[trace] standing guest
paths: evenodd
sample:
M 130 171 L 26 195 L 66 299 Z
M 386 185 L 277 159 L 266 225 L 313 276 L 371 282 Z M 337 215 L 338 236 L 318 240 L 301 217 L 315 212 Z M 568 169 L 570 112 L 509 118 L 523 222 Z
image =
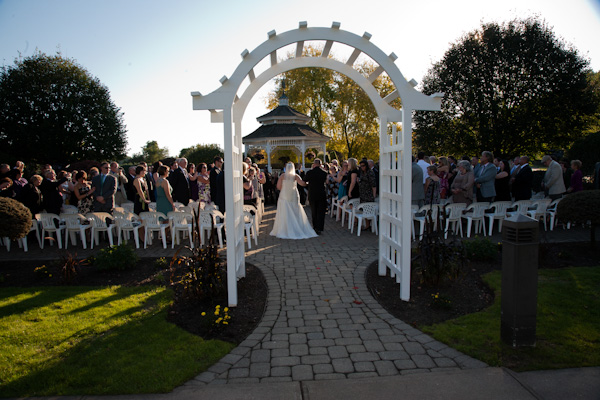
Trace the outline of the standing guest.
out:
M 427 169 L 428 176 L 426 179 L 424 190 L 425 192 L 425 204 L 440 204 L 440 179 L 437 175 L 437 167 L 434 165 L 430 165 Z
M 0 164 L 0 178 L 3 178 L 8 177 L 8 174 L 10 170 L 10 165 L 8 164 L 2 163 L 4 164 Z
M 458 164 L 457 168 L 458 172 L 451 186 L 452 198 L 453 203 L 465 203 L 469 206 L 473 201 L 473 197 L 474 175 L 472 171 L 472 166 L 469 160 L 461 160 Z
M 377 187 L 376 186 L 376 181 L 374 173 L 369 167 L 368 161 L 363 159 L 360 164 L 360 172 L 358 184 L 359 188 L 360 203 L 371 202 L 375 201 Z M 370 220 L 365 220 L 365 225 L 364 230 L 371 229 L 370 224 Z
M 439 157 L 439 164 L 437 168 L 437 174 L 440 179 L 440 199 L 447 199 L 449 196 L 449 180 L 450 168 L 449 163 L 447 158 L 442 156 L 443 157 Z
M 513 165 L 510 171 L 511 178 L 512 177 L 514 177 L 520 168 L 520 157 L 515 157 L 513 161 Z
M 158 168 L 157 173 L 159 177 L 156 181 L 157 192 L 156 197 L 156 207 L 157 211 L 166 215 L 170 212 L 174 210 L 174 201 L 171 194 L 172 192 L 172 188 L 168 180 L 168 176 L 170 171 L 169 167 L 161 164 Z
M 495 186 L 496 194 L 495 201 L 511 201 L 510 186 L 509 188 L 510 175 L 509 171 L 510 171 L 509 165 L 507 160 L 501 160 L 498 164 L 500 169 L 495 178 Z
M 542 162 L 547 168 L 542 181 L 542 187 L 547 194 L 547 195 L 552 201 L 562 197 L 566 190 L 563 179 L 563 172 L 559 163 L 552 159 L 550 155 L 546 155 L 542 158 Z
M 128 180 L 117 162 L 110 162 L 110 174 L 114 176 L 117 182 L 117 191 L 115 195 L 115 205 L 119 206 L 123 203 L 127 201 L 125 189 L 125 185 L 127 184 Z
M 64 170 L 60 170 L 57 176 L 58 181 L 63 179 L 61 178 L 65 178 L 65 180 L 59 187 L 59 191 L 61 195 L 63 200 L 63 204 L 70 204 L 69 199 L 70 201 L 70 195 L 71 193 L 69 189 L 69 182 L 71 179 L 71 174 Z
M 358 164 L 358 160 L 354 158 L 348 158 L 348 170 L 349 168 L 348 177 L 348 199 L 360 198 L 360 194 L 358 186 L 358 179 L 359 173 Z
M 46 171 L 45 179 L 41 182 L 40 188 L 43 198 L 43 205 L 46 212 L 56 214 L 56 215 L 60 214 L 61 208 L 63 204 L 63 199 L 59 191 L 59 187 L 66 181 L 66 177 L 64 177 L 60 180 L 56 180 L 56 174 L 54 170 L 50 169 Z
M 254 187 L 252 184 L 251 179 L 253 179 L 254 172 L 252 167 L 248 167 L 248 164 L 245 162 L 242 163 L 243 171 L 243 200 L 245 205 L 251 205 L 256 206 L 256 200 L 254 196 Z
M 376 193 L 375 197 L 377 197 L 377 195 L 379 192 L 379 170 L 377 166 L 373 160 L 371 159 L 369 159 L 367 160 L 369 168 L 374 174 L 376 182 Z
M 0 197 L 15 199 L 16 195 L 13 186 L 14 186 L 13 181 L 10 177 L 4 177 L 0 179 Z
M 482 152 L 480 166 L 478 173 L 474 170 L 475 184 L 477 188 L 477 202 L 492 202 L 496 194 L 495 187 L 495 179 L 497 172 L 496 168 L 493 164 L 493 154 L 488 151 Z
M 198 200 L 206 204 L 212 203 L 211 202 L 210 174 L 208 171 L 208 168 L 206 163 L 199 163 L 198 166 L 198 172 L 197 170 L 198 175 L 197 179 L 198 187 Z
M 456 175 L 458 171 L 457 170 L 457 159 L 453 156 L 448 156 L 449 168 L 449 173 L 448 182 L 449 186 L 451 186 Z
M 515 201 L 524 200 L 528 200 L 532 197 L 532 192 L 533 172 L 529 164 L 529 156 L 521 156 L 520 159 L 520 165 L 518 170 L 514 177 L 511 177 L 513 196 Z
M 21 198 L 21 202 L 30 210 L 33 216 L 41 212 L 43 209 L 42 204 L 43 206 L 42 194 L 39 188 L 41 183 L 43 179 L 40 175 L 33 175 L 30 179 L 30 183 L 24 187 Z
M 225 197 L 225 185 L 223 167 L 223 159 L 219 156 L 214 157 L 214 168 L 211 169 L 210 174 L 210 189 L 211 199 L 218 207 L 219 211 L 225 214 L 225 208 L 226 204 Z
M 425 161 L 425 153 L 421 151 L 417 155 L 417 163 L 421 168 L 423 172 L 423 186 L 425 183 L 428 175 L 427 174 L 427 169 L 431 164 L 427 161 Z
M 153 176 L 152 171 L 150 171 L 146 162 L 141 162 L 140 165 L 144 167 L 146 173 L 144 177 L 145 180 L 147 185 L 149 198 L 151 202 L 155 202 L 155 181 Z
M 318 235 L 323 231 L 324 227 L 326 208 L 326 202 L 325 183 L 328 173 L 321 168 L 321 161 L 319 158 L 315 158 L 312 168 L 305 175 L 304 181 L 308 184 L 308 197 L 310 204 L 312 215 L 312 222 L 313 228 Z
M 126 196 L 128 201 L 130 202 L 134 202 L 135 198 L 135 193 L 134 182 L 136 178 L 136 166 L 131 166 L 128 168 L 128 172 L 126 176 L 127 178 L 127 183 L 123 186 L 125 186 Z
M 571 168 L 574 172 L 571 176 L 570 183 L 569 187 L 567 191 L 569 193 L 573 193 L 578 192 L 583 190 L 583 175 L 581 170 L 582 162 L 579 160 L 571 160 Z
M 424 186 L 422 182 L 423 180 L 423 171 L 416 161 L 416 157 L 412 156 L 412 184 L 411 197 L 412 205 L 417 205 L 419 208 L 423 206 L 425 197 Z
M 83 171 L 79 171 L 75 176 L 77 183 L 75 184 L 73 194 L 77 200 L 77 209 L 80 214 L 84 215 L 93 211 L 93 194 L 96 188 L 92 188 L 89 181 L 87 181 L 87 174 Z
M 190 198 L 190 187 L 187 170 L 187 166 L 188 162 L 186 158 L 178 158 L 177 163 L 178 167 L 173 171 L 169 177 L 170 182 L 173 189 L 172 195 L 175 202 L 179 202 L 186 206 L 188 205 Z
M 136 178 L 134 181 L 134 187 L 136 191 L 134 203 L 134 213 L 139 215 L 142 212 L 148 211 L 149 207 L 148 206 L 150 202 L 149 193 L 146 179 L 147 169 L 142 165 L 136 166 Z
M 88 174 L 88 180 L 92 181 L 92 180 L 95 176 L 99 175 L 99 169 L 96 167 L 91 167 Z
M 337 196 L 338 200 L 348 195 L 348 161 L 346 160 L 342 162 L 341 168 L 336 175 L 335 180 L 338 185 L 338 194 Z
M 302 206 L 306 205 L 307 194 L 306 189 L 302 186 L 301 185 L 297 187 L 298 193 L 299 191 L 300 202 Z M 302 179 L 304 179 L 305 175 L 305 170 L 304 172 L 303 164 L 299 163 L 298 162 L 295 166 L 295 171 L 298 176 Z
M 194 163 L 189 163 L 187 168 L 190 190 L 190 199 L 194 201 L 199 201 L 199 191 L 198 172 Z
M 13 180 L 13 189 L 15 193 L 15 199 L 20 200 L 23 191 L 25 187 L 29 184 L 27 180 L 22 177 L 22 172 L 19 168 L 14 168 L 9 172 L 8 177 Z
M 480 157 L 474 156 L 471 159 L 471 163 L 473 172 L 475 177 L 478 177 L 479 175 L 479 170 L 481 167 L 481 166 L 479 158 Z
M 100 166 L 100 174 L 92 178 L 92 186 L 94 189 L 94 212 L 105 212 L 112 213 L 114 207 L 115 197 L 117 186 L 115 177 L 109 174 L 109 165 L 107 162 L 103 162 Z
M 332 207 L 333 200 L 338 198 L 338 189 L 339 185 L 336 180 L 337 175 L 338 171 L 336 166 L 332 163 L 331 163 L 328 171 L 328 175 L 326 183 L 327 193 L 327 197 L 328 207 Z

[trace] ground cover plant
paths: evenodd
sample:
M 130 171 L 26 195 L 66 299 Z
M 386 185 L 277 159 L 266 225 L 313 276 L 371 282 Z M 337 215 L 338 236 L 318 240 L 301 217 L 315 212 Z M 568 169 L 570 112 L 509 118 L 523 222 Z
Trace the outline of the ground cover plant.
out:
M 513 349 L 500 340 L 501 258 L 498 251 L 493 259 L 489 260 L 491 244 L 480 238 L 477 244 L 465 246 L 472 250 L 476 248 L 486 250 L 474 252 L 483 258 L 471 262 L 465 273 L 456 280 L 440 287 L 424 286 L 416 276 L 411 284 L 411 299 L 408 303 L 399 300 L 398 286 L 392 278 L 378 276 L 376 262 L 367 269 L 367 283 L 375 298 L 393 315 L 454 348 L 491 365 L 507 367 L 518 371 L 593 366 L 600 366 L 600 297 L 597 290 L 600 285 L 600 250 L 590 248 L 589 243 L 544 243 L 540 245 L 540 263 L 538 287 L 537 347 Z

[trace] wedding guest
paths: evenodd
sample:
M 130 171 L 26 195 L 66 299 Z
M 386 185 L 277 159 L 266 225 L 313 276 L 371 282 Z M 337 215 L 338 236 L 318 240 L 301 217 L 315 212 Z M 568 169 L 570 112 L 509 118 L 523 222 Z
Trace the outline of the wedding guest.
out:
M 453 196 L 452 199 L 453 203 L 465 203 L 469 206 L 473 201 L 473 194 L 474 176 L 471 163 L 467 160 L 460 160 L 457 167 L 458 172 L 451 187 L 451 191 Z
M 4 177 L 0 179 L 0 197 L 15 199 L 16 195 L 13 186 L 14 186 L 13 181 L 10 177 Z
M 198 185 L 198 198 L 200 202 L 207 204 L 211 203 L 210 173 L 208 171 L 206 163 L 198 163 L 198 175 L 197 179 Z
M 559 163 L 552 159 L 550 155 L 546 155 L 542 158 L 542 162 L 547 168 L 542 181 L 542 187 L 547 194 L 547 195 L 552 201 L 562 197 L 566 190 L 563 179 L 563 172 Z
M 225 188 L 223 167 L 224 165 L 222 157 L 218 156 L 215 156 L 214 161 L 214 168 L 211 169 L 210 174 L 210 187 L 211 201 L 215 203 L 220 211 L 224 214 L 226 205 L 225 196 Z
M 437 174 L 440 179 L 440 198 L 445 199 L 449 197 L 449 180 L 450 168 L 449 163 L 447 158 L 442 156 L 443 157 L 439 157 L 439 164 L 437 168 Z
M 509 164 L 507 160 L 500 160 L 498 163 L 499 172 L 496 174 L 495 181 L 495 188 L 496 192 L 495 201 L 511 201 L 512 199 L 509 186 L 510 178 L 510 171 Z
M 583 190 L 583 175 L 581 170 L 582 162 L 579 160 L 571 160 L 571 167 L 574 172 L 571 176 L 570 185 L 567 191 L 569 193 L 573 193 L 578 192 Z
M 194 163 L 189 163 L 187 168 L 190 190 L 190 199 L 194 201 L 199 201 L 199 191 L 198 176 L 198 172 L 196 171 L 196 167 Z
M 24 187 L 21 198 L 21 202 L 30 210 L 33 216 L 39 213 L 43 210 L 43 203 L 42 194 L 39 187 L 43 180 L 40 175 L 33 175 L 30 179 L 29 184 Z
M 136 166 L 136 178 L 133 183 L 134 187 L 136 191 L 134 201 L 134 213 L 139 215 L 141 212 L 148 211 L 150 201 L 147 183 L 145 177 L 148 170 L 142 165 Z
M 437 175 L 437 167 L 434 165 L 430 165 L 427 169 L 428 176 L 426 179 L 424 190 L 425 190 L 425 204 L 440 204 L 440 179 Z
M 66 181 L 66 177 L 61 178 L 61 180 L 56 180 L 56 174 L 54 170 L 50 169 L 46 171 L 45 179 L 41 182 L 40 188 L 43 198 L 43 205 L 46 212 L 56 214 L 56 215 L 60 214 L 61 208 L 63 204 L 63 199 L 59 191 L 59 187 Z
M 243 200 L 245 205 L 252 205 L 256 206 L 253 196 L 254 194 L 254 188 L 249 178 L 249 168 L 247 163 L 243 162 L 242 164 L 243 170 L 243 176 L 242 174 L 243 182 Z
M 356 198 L 360 198 L 360 194 L 358 186 L 358 175 L 359 177 L 358 160 L 355 158 L 348 158 L 348 170 L 349 168 L 348 177 L 348 198 L 351 199 Z
M 125 185 L 127 184 L 127 178 L 124 174 L 122 169 L 117 162 L 110 162 L 110 174 L 114 176 L 117 182 L 117 191 L 115 195 L 115 205 L 119 206 L 127 200 L 125 189 Z
M 84 215 L 93 211 L 93 194 L 96 188 L 92 188 L 90 183 L 87 179 L 87 174 L 83 171 L 79 171 L 76 175 L 77 184 L 75 184 L 73 194 L 77 200 L 77 209 L 80 214 Z
M 156 182 L 157 183 L 157 187 L 156 206 L 157 212 L 161 212 L 165 215 L 174 210 L 174 201 L 172 197 L 172 188 L 169 181 L 167 180 L 170 171 L 169 167 L 165 165 L 160 165 L 157 170 L 158 178 Z
M 360 173 L 358 182 L 359 190 L 360 203 L 373 202 L 375 201 L 376 191 L 377 189 L 375 176 L 373 171 L 369 168 L 368 161 L 363 159 L 360 163 Z M 370 220 L 365 219 L 365 226 L 362 230 L 371 230 Z M 362 229 L 359 226 L 358 229 Z

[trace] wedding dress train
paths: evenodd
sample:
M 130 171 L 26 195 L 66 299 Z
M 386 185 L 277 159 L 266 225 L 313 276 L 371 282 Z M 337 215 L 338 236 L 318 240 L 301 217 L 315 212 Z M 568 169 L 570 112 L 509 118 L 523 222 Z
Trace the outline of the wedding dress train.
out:
M 316 237 L 318 236 L 310 224 L 305 212 L 300 203 L 295 177 L 295 173 L 291 174 L 288 172 L 284 176 L 278 201 L 274 227 L 270 235 L 283 239 L 304 239 Z

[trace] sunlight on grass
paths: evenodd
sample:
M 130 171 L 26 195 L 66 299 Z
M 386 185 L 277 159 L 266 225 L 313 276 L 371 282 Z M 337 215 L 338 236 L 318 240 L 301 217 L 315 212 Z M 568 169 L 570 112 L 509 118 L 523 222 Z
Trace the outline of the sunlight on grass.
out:
M 3 396 L 21 396 L 144 393 L 155 393 L 169 391 L 200 373 L 230 351 L 234 345 L 216 340 L 206 341 L 181 329 L 166 321 L 166 313 L 172 294 L 163 287 L 113 287 L 107 288 L 85 287 L 49 287 L 45 288 L 5 288 L 0 296 L 0 390 Z
M 600 284 L 600 267 L 573 267 L 561 269 L 539 269 L 536 347 L 513 349 L 500 340 L 501 284 L 501 272 L 495 271 L 483 277 L 497 295 L 494 304 L 485 310 L 436 325 L 421 327 L 424 332 L 460 351 L 494 366 L 503 366 L 520 371 L 531 370 L 596 366 L 600 365 L 600 295 L 598 291 Z

